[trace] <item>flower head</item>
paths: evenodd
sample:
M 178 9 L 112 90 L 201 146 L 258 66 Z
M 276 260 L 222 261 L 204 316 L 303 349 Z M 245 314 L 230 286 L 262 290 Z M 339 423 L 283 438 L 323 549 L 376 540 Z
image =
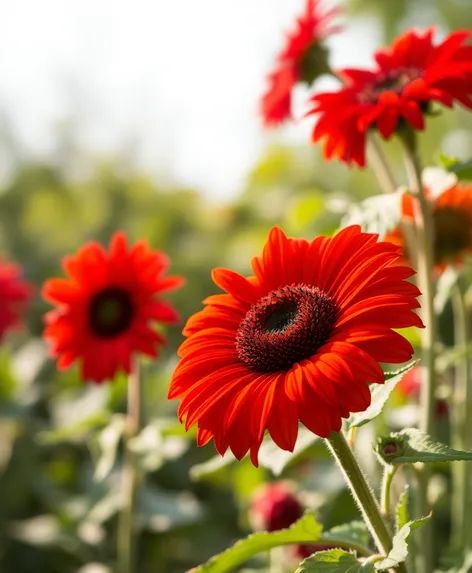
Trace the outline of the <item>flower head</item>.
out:
M 265 530 L 271 532 L 290 527 L 296 521 L 303 515 L 304 510 L 302 505 L 289 485 L 283 482 L 275 482 L 277 483 L 268 484 L 261 486 L 256 492 L 251 501 L 250 513 L 256 529 Z
M 323 140 L 323 152 L 326 159 L 336 158 L 349 164 L 365 165 L 366 136 L 370 129 L 375 129 L 387 140 L 405 123 L 417 130 L 424 130 L 424 116 L 430 111 L 431 101 L 451 108 L 456 101 L 472 110 L 472 31 L 457 31 L 450 34 L 438 45 L 433 44 L 434 28 L 429 28 L 423 34 L 413 30 L 407 31 L 395 40 L 390 48 L 380 50 L 375 53 L 376 66 L 373 70 L 345 69 L 337 73 L 345 85 L 336 92 L 316 94 L 312 99 L 313 106 L 309 114 L 318 114 L 318 120 L 313 132 L 313 141 Z
M 124 233 L 118 232 L 112 236 L 108 253 L 100 244 L 92 242 L 79 249 L 76 255 L 63 258 L 63 267 L 68 279 L 58 278 L 47 280 L 43 288 L 43 298 L 58 306 L 46 315 L 46 326 L 43 337 L 51 344 L 50 353 L 51 357 L 59 357 L 58 369 L 66 369 L 76 360 L 81 360 L 81 375 L 84 380 L 93 380 L 97 382 L 112 378 L 121 370 L 129 374 L 131 368 L 131 358 L 134 352 L 156 357 L 158 346 L 165 342 L 164 337 L 152 328 L 151 323 L 155 321 L 166 324 L 172 324 L 178 322 L 178 315 L 170 304 L 157 297 L 164 292 L 172 290 L 182 285 L 183 278 L 175 276 L 164 276 L 169 264 L 167 257 L 159 251 L 152 251 L 143 240 L 128 247 Z
M 306 0 L 305 11 L 296 21 L 296 26 L 292 33 L 288 34 L 284 47 L 278 55 L 276 67 L 268 76 L 269 87 L 261 99 L 261 111 L 264 123 L 267 127 L 276 125 L 290 118 L 291 114 L 291 101 L 292 91 L 298 81 L 311 85 L 316 78 L 328 71 L 327 62 L 327 51 L 322 42 L 326 37 L 340 29 L 340 28 L 331 24 L 332 18 L 338 13 L 337 9 L 322 10 L 318 0 Z
M 426 191 L 432 203 L 434 226 L 435 231 L 433 252 L 435 268 L 438 273 L 442 272 L 448 264 L 461 265 L 465 256 L 472 254 L 472 185 L 463 185 L 459 183 L 447 189 L 435 197 L 431 193 L 427 188 Z M 412 254 L 408 252 L 402 229 L 399 225 L 388 233 L 384 239 L 404 248 L 404 256 L 408 259 Z M 404 194 L 402 198 L 402 219 L 414 219 L 413 198 L 410 194 Z
M 21 268 L 14 264 L 0 262 L 0 298 L 1 302 L 0 309 L 0 342 L 8 331 L 19 326 L 20 322 L 21 313 L 25 305 L 30 298 L 32 293 L 32 287 L 21 279 Z
M 367 408 L 371 399 L 369 383 L 383 383 L 384 376 L 378 362 L 401 363 L 411 358 L 413 351 L 410 343 L 392 329 L 423 324 L 416 313 L 418 288 L 405 280 L 415 272 L 396 263 L 401 256 L 400 249 L 389 243 L 376 241 L 379 236 L 362 232 L 357 225 L 341 230 L 334 238 L 320 236 L 310 242 L 300 239 L 288 239 L 278 227 L 271 231 L 262 255 L 252 259 L 253 276 L 246 278 L 230 270 L 218 269 L 213 271 L 213 281 L 228 294 L 211 295 L 204 301 L 207 307 L 190 318 L 184 330 L 185 340 L 178 351 L 182 359 L 174 372 L 169 391 L 169 399 L 182 398 L 178 412 L 181 422 L 185 417 L 187 429 L 197 423 L 197 443 L 202 446 L 213 439 L 218 453 L 223 454 L 229 447 L 239 460 L 250 450 L 252 462 L 257 465 L 258 452 L 266 429 L 280 448 L 292 451 L 296 442 L 299 420 L 316 435 L 326 437 L 341 428 L 341 419 Z

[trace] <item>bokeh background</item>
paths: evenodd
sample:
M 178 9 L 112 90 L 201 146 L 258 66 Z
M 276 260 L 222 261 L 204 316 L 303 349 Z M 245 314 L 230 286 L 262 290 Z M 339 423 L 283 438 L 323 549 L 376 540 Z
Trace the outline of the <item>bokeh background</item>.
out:
M 308 237 L 334 231 L 350 205 L 380 191 L 370 171 L 351 170 L 338 163 L 324 164 L 319 149 L 308 144 L 312 119 L 302 119 L 308 92 L 301 88 L 296 95 L 296 122 L 271 133 L 262 131 L 257 101 L 265 86 L 265 77 L 302 1 L 246 0 L 135 0 L 18 0 L 1 4 L 0 65 L 0 250 L 5 258 L 22 264 L 26 278 L 37 287 L 23 330 L 10 336 L 0 351 L 0 573 L 104 573 L 113 571 L 116 516 L 119 506 L 120 441 L 116 415 L 125 411 L 126 379 L 110 385 L 87 386 L 80 382 L 75 368 L 58 375 L 41 339 L 42 317 L 47 308 L 38 295 L 43 279 L 60 274 L 60 258 L 92 238 L 106 243 L 115 229 L 124 229 L 132 240 L 143 237 L 172 257 L 172 271 L 187 276 L 187 286 L 171 296 L 184 320 L 201 306 L 201 300 L 216 290 L 209 277 L 212 267 L 223 266 L 246 272 L 250 257 L 258 252 L 272 224 L 280 225 L 290 234 Z M 181 339 L 180 327 L 168 331 L 169 343 L 158 362 L 143 362 L 146 433 L 142 441 L 142 462 L 148 473 L 141 490 L 136 525 L 139 538 L 139 573 L 181 573 L 221 551 L 250 530 L 247 508 L 254 488 L 274 477 L 266 466 L 256 470 L 248 462 L 215 464 L 212 445 L 197 450 L 192 433 L 185 435 L 175 419 L 176 404 L 166 401 L 168 380 L 176 361 L 175 351 Z M 371 52 L 411 26 L 438 25 L 440 35 L 457 28 L 472 28 L 471 0 L 353 0 L 342 2 L 345 32 L 329 39 L 333 67 L 369 65 Z M 321 449 L 313 448 L 285 471 L 307 487 L 307 504 L 315 509 L 327 528 L 357 514 Z M 472 115 L 456 109 L 429 120 L 427 135 L 420 137 L 423 158 L 429 163 L 436 163 L 439 151 L 466 159 L 472 155 Z M 402 181 L 400 153 L 394 141 L 385 148 Z M 330 88 L 333 81 L 321 80 L 313 89 Z M 256 559 L 245 571 L 264 570 Z M 277 465 L 275 451 L 265 465 Z

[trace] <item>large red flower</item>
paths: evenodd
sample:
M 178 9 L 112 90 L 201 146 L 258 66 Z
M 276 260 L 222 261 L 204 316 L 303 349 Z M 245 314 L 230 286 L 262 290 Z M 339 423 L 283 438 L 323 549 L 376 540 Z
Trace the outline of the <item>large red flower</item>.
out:
M 20 267 L 14 264 L 2 262 L 0 266 L 0 342 L 8 330 L 18 327 L 21 323 L 20 318 L 25 305 L 30 298 L 32 293 L 32 289 L 30 285 L 23 281 L 21 277 L 22 273 Z
M 424 130 L 424 117 L 430 110 L 430 104 L 434 101 L 451 108 L 455 101 L 472 110 L 472 30 L 453 32 L 437 45 L 433 44 L 434 29 L 430 28 L 422 34 L 413 30 L 407 31 L 393 42 L 392 47 L 375 52 L 376 67 L 372 70 L 344 69 L 337 74 L 345 84 L 338 92 L 317 94 L 312 99 L 313 106 L 309 114 L 318 114 L 318 120 L 313 132 L 313 141 L 323 140 L 323 155 L 328 159 L 337 158 L 349 164 L 365 165 L 366 135 L 370 129 L 376 129 L 387 140 L 405 122 L 416 130 Z
M 332 18 L 338 13 L 337 9 L 322 10 L 319 4 L 319 0 L 306 0 L 305 12 L 296 20 L 296 26 L 292 33 L 288 34 L 284 47 L 278 55 L 276 67 L 268 76 L 269 87 L 261 100 L 261 114 L 266 127 L 277 125 L 291 117 L 291 101 L 292 91 L 298 81 L 310 84 L 319 76 L 327 72 L 327 52 L 322 43 L 327 36 L 341 29 L 331 24 Z
M 465 185 L 458 183 L 447 189 L 434 198 L 427 188 L 427 194 L 432 202 L 432 207 L 434 226 L 434 244 L 433 253 L 435 269 L 439 274 L 449 265 L 461 265 L 465 257 L 472 255 L 472 185 Z M 409 253 L 402 228 L 398 226 L 385 235 L 385 240 L 402 247 L 406 259 L 415 258 L 415 253 Z M 405 193 L 402 197 L 402 219 L 414 219 L 413 199 L 411 195 Z
M 213 439 L 218 453 L 223 454 L 229 446 L 239 460 L 250 450 L 252 462 L 257 465 L 258 451 L 266 429 L 280 448 L 292 451 L 296 442 L 299 420 L 317 436 L 326 437 L 341 428 L 341 419 L 367 408 L 371 399 L 369 383 L 383 383 L 384 376 L 378 362 L 401 363 L 411 358 L 413 350 L 409 342 L 392 329 L 423 325 L 416 312 L 418 288 L 406 280 L 415 273 L 412 269 L 396 264 L 401 255 L 400 249 L 390 243 L 377 241 L 379 236 L 362 232 L 357 225 L 341 230 L 334 238 L 321 236 L 310 242 L 300 239 L 288 239 L 280 229 L 273 228 L 261 256 L 252 259 L 253 276 L 246 278 L 228 269 L 213 270 L 213 281 L 228 293 L 207 297 L 205 308 L 190 318 L 184 330 L 185 340 L 179 349 L 181 360 L 174 372 L 169 391 L 169 399 L 182 398 L 178 413 L 180 420 L 186 419 L 186 429 L 198 423 L 197 442 L 201 446 Z
M 157 297 L 164 292 L 175 289 L 183 284 L 183 278 L 175 276 L 164 276 L 169 264 L 168 258 L 159 251 L 152 251 L 144 241 L 139 241 L 129 248 L 124 234 L 118 231 L 111 239 L 108 253 L 100 244 L 92 242 L 79 249 L 76 255 L 63 258 L 63 266 L 68 278 L 64 279 L 57 278 L 46 281 L 43 290 L 44 299 L 58 306 L 46 315 L 46 326 L 43 337 L 51 344 L 50 353 L 52 357 L 59 357 L 58 369 L 66 369 L 76 360 L 80 360 L 82 379 L 100 382 L 114 377 L 119 370 L 129 373 L 131 369 L 131 358 L 134 353 L 141 353 L 153 357 L 157 355 L 157 348 L 166 341 L 150 324 L 154 321 L 167 324 L 178 322 L 178 315 L 169 303 Z

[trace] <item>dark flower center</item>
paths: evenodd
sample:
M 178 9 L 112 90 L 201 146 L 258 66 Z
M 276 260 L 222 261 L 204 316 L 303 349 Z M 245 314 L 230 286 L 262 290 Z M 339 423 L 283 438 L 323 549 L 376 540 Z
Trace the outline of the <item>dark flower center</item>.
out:
M 365 88 L 358 96 L 358 101 L 363 104 L 376 104 L 378 101 L 381 94 L 387 91 L 392 91 L 399 95 L 403 92 L 404 88 L 414 80 L 422 76 L 423 70 L 416 68 L 399 68 L 379 75 L 374 82 Z
M 337 319 L 338 310 L 335 302 L 324 292 L 317 287 L 300 284 L 296 284 L 276 289 L 252 306 L 240 324 L 235 341 L 239 359 L 252 370 L 263 373 L 287 371 L 296 363 L 313 356 L 320 347 L 327 342 Z
M 109 288 L 96 295 L 91 302 L 89 309 L 89 321 L 91 329 L 98 337 L 111 338 L 120 334 L 128 328 L 133 318 L 134 309 L 130 294 L 126 291 L 118 288 Z
M 461 252 L 468 248 L 472 248 L 472 222 L 466 213 L 456 208 L 448 207 L 440 207 L 434 212 L 435 230 L 435 235 L 434 254 L 436 263 L 442 263 L 452 259 L 461 254 Z

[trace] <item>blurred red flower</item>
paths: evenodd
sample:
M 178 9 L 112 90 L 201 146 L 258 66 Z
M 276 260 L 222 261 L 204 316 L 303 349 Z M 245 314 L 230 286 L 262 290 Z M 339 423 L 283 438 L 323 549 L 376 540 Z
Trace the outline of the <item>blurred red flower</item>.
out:
M 292 91 L 298 81 L 311 85 L 316 78 L 328 71 L 327 60 L 327 51 L 322 42 L 327 37 L 341 28 L 331 24 L 333 17 L 338 13 L 338 9 L 334 8 L 328 10 L 322 9 L 318 0 L 306 0 L 305 11 L 297 20 L 295 29 L 287 36 L 284 47 L 277 56 L 277 63 L 275 68 L 268 76 L 268 88 L 261 100 L 261 112 L 264 124 L 268 127 L 279 124 L 291 117 L 291 101 Z
M 250 514 L 255 529 L 265 530 L 270 532 L 275 531 L 289 527 L 303 515 L 304 510 L 302 505 L 289 485 L 283 482 L 277 482 L 263 485 L 256 491 L 251 500 Z
M 43 297 L 57 307 L 46 315 L 44 337 L 50 344 L 50 355 L 58 358 L 58 369 L 66 369 L 76 360 L 81 360 L 81 378 L 98 382 L 112 378 L 121 370 L 129 374 L 131 367 L 131 358 L 134 353 L 141 353 L 153 357 L 157 356 L 157 347 L 165 342 L 164 337 L 152 328 L 151 321 L 174 325 L 180 317 L 171 305 L 156 296 L 182 286 L 183 278 L 176 276 L 163 276 L 169 265 L 168 257 L 159 251 L 152 251 L 144 241 L 139 241 L 129 248 L 124 233 L 118 232 L 112 236 L 108 253 L 100 244 L 92 242 L 79 249 L 76 255 L 65 257 L 62 264 L 68 279 L 57 278 L 46 281 L 43 288 Z
M 22 273 L 19 265 L 4 262 L 0 262 L 0 300 L 3 302 L 0 306 L 0 340 L 2 340 L 8 331 L 21 325 L 21 314 L 27 302 L 30 298 L 32 294 L 32 287 L 27 283 L 22 280 Z
M 385 139 L 389 138 L 405 123 L 417 130 L 424 130 L 424 118 L 431 110 L 431 103 L 435 101 L 447 107 L 452 107 L 455 101 L 472 110 L 472 30 L 452 32 L 438 45 L 433 44 L 434 27 L 422 33 L 412 30 L 407 31 L 395 40 L 391 47 L 375 52 L 376 68 L 372 70 L 356 69 L 344 69 L 337 74 L 345 85 L 336 92 L 316 94 L 312 99 L 313 106 L 308 114 L 318 114 L 318 120 L 313 132 L 313 142 L 323 140 L 323 154 L 326 159 L 336 158 L 349 164 L 365 165 L 366 138 L 368 131 L 374 127 Z
M 472 254 L 472 184 L 466 185 L 458 183 L 440 193 L 437 197 L 433 197 L 427 188 L 426 192 L 432 202 L 434 225 L 435 231 L 433 252 L 435 268 L 438 273 L 442 273 L 448 264 L 460 266 L 466 256 Z M 384 239 L 403 248 L 405 259 L 415 258 L 408 251 L 402 228 L 399 226 L 392 229 Z M 402 197 L 402 218 L 414 220 L 413 196 L 405 193 Z
M 326 437 L 341 428 L 341 419 L 368 407 L 371 399 L 369 383 L 383 383 L 384 376 L 378 362 L 401 363 L 410 359 L 413 352 L 410 343 L 391 329 L 423 325 L 416 312 L 418 288 L 406 280 L 415 271 L 397 264 L 402 251 L 390 243 L 377 241 L 379 236 L 362 232 L 357 225 L 341 230 L 334 238 L 320 236 L 310 242 L 300 239 L 288 239 L 278 227 L 271 231 L 261 256 L 252 259 L 253 276 L 246 278 L 230 270 L 218 269 L 213 271 L 213 281 L 229 294 L 210 295 L 205 301 L 206 307 L 188 320 L 184 333 L 187 338 L 178 350 L 182 359 L 174 372 L 169 391 L 169 399 L 183 398 L 178 410 L 179 420 L 186 419 L 186 429 L 198 423 L 197 442 L 201 446 L 213 439 L 218 453 L 223 454 L 229 447 L 239 460 L 250 450 L 252 463 L 257 466 L 258 452 L 266 429 L 280 448 L 293 452 L 297 436 L 299 420 L 316 435 Z

